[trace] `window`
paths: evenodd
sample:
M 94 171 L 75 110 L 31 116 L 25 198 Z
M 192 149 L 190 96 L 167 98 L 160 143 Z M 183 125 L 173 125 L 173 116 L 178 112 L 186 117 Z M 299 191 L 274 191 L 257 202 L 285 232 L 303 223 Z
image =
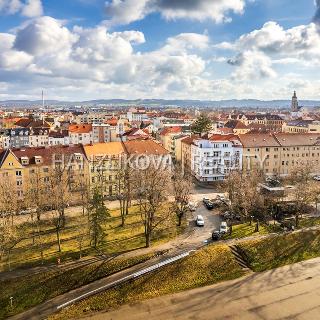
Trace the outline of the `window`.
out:
M 22 176 L 22 172 L 20 171 L 16 171 L 16 176 Z
M 43 172 L 48 173 L 49 172 L 49 168 L 43 168 Z
M 23 185 L 22 184 L 22 180 L 18 180 L 17 182 L 16 180 L 16 185 L 19 186 Z

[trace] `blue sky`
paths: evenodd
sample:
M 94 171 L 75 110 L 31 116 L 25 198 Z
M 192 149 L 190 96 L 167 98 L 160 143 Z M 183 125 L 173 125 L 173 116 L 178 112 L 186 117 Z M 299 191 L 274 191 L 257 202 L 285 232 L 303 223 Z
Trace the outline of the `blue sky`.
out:
M 39 87 L 43 87 L 50 98 L 74 100 L 104 98 L 152 98 L 218 99 L 245 98 L 276 99 L 290 97 L 293 89 L 297 89 L 303 99 L 320 99 L 320 80 L 316 71 L 320 69 L 320 27 L 312 21 L 316 11 L 315 0 L 102 0 L 0 0 L 0 99 L 38 98 Z

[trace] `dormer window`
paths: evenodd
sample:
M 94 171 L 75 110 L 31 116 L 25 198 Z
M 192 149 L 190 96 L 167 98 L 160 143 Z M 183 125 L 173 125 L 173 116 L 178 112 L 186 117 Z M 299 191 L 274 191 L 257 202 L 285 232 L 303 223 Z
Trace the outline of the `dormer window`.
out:
M 29 158 L 27 157 L 21 157 L 21 161 L 22 165 L 28 165 L 29 163 Z
M 35 164 L 41 164 L 42 162 L 42 157 L 40 156 L 35 156 Z

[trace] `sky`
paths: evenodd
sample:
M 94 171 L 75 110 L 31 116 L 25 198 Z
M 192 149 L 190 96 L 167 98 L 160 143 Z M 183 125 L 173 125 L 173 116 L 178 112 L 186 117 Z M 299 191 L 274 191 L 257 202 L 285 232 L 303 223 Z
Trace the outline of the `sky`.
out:
M 217 100 L 226 99 L 261 99 L 265 100 L 290 99 L 295 89 L 300 99 L 320 100 L 320 0 L 62 0 L 0 0 L 0 100 L 16 99 L 40 99 L 44 89 L 46 99 L 54 99 L 74 101 L 100 99 L 140 99 L 147 98 Z

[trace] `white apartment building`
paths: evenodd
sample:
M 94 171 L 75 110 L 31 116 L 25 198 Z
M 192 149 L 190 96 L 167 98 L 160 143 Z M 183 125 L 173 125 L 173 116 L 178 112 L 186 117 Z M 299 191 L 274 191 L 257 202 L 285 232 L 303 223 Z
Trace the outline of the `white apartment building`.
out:
M 233 135 L 214 135 L 207 139 L 201 138 L 194 140 L 191 146 L 191 172 L 198 181 L 206 182 L 221 181 L 233 170 L 240 169 L 242 168 L 242 146 L 237 136 Z
M 148 119 L 145 109 L 132 108 L 131 107 L 127 113 L 127 119 L 131 122 L 135 121 L 140 122 Z
M 92 143 L 93 139 L 92 138 L 92 125 L 90 124 L 81 124 L 77 125 L 70 125 L 69 128 L 69 134 L 70 144 L 75 144 L 73 145 L 80 144 L 87 145 Z
M 54 131 L 49 133 L 49 138 L 48 142 L 49 146 L 65 145 L 69 145 L 70 144 L 70 140 L 68 131 L 56 132 L 55 133 Z
M 29 140 L 29 147 L 39 147 L 48 146 L 49 144 L 49 130 L 47 129 L 35 129 L 30 131 Z

